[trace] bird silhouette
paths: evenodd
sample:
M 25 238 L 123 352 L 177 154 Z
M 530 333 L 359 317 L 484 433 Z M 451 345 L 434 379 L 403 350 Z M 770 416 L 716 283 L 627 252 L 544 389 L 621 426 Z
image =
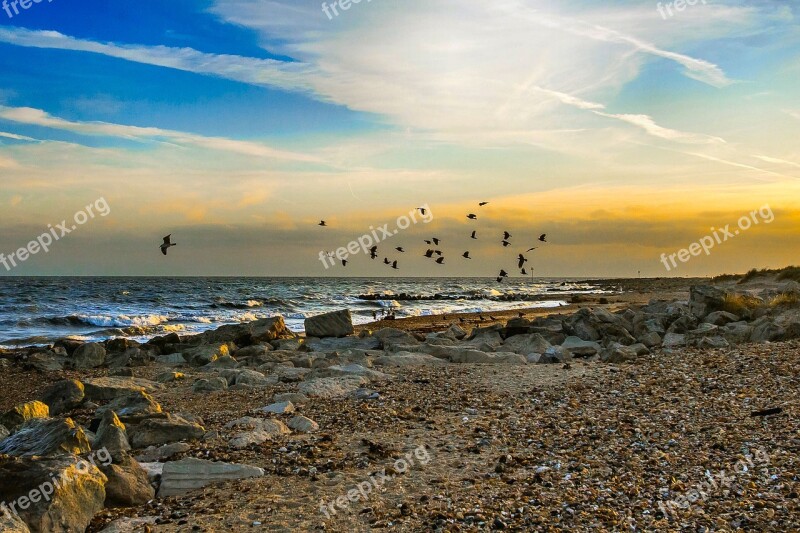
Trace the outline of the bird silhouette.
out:
M 468 214 L 467 217 L 468 219 L 475 220 L 477 219 L 477 216 L 474 214 Z
M 477 239 L 476 234 L 476 230 L 472 232 L 471 237 L 473 239 Z
M 420 211 L 423 216 L 426 214 L 426 209 L 422 207 L 415 208 Z
M 521 274 L 524 275 L 528 275 L 528 274 L 525 268 L 522 268 L 521 270 Z
M 533 251 L 539 248 L 537 247 L 533 247 L 526 250 L 526 253 Z
M 343 259 L 342 261 L 341 259 L 342 266 L 345 267 L 347 266 L 348 262 L 348 261 Z
M 424 257 L 431 258 L 432 258 L 433 254 L 434 254 L 434 250 L 430 249 L 428 249 L 424 255 Z
M 324 227 L 326 227 L 327 226 L 326 221 L 323 220 L 322 219 L 318 225 Z
M 469 256 L 470 252 L 469 251 L 465 251 L 462 256 L 463 257 L 467 259 L 473 259 Z
M 388 265 L 391 264 L 389 260 L 387 259 L 389 258 L 384 258 L 384 264 Z
M 373 246 L 369 251 L 370 251 L 370 256 L 373 260 L 377 258 L 377 246 Z
M 435 252 L 433 252 L 440 256 L 444 255 L 442 254 L 444 253 L 440 250 L 435 250 Z
M 433 244 L 438 246 L 440 242 L 440 240 L 439 239 L 434 237 L 433 239 L 432 237 Z
M 397 263 L 396 259 L 392 264 L 391 268 L 392 268 L 396 270 L 398 270 Z
M 518 268 L 522 269 L 521 268 L 523 267 L 524 263 L 528 261 L 527 257 L 526 259 L 522 254 L 519 254 L 518 259 Z
M 504 231 L 504 240 L 508 240 L 512 235 L 507 231 Z
M 171 240 L 171 234 L 163 238 L 163 243 L 160 247 L 162 254 L 166 256 L 168 248 L 178 245 L 176 243 L 172 243 Z
M 406 251 L 402 248 L 404 247 L 396 247 L 395 250 L 399 252 L 403 253 Z
M 504 247 L 508 247 L 511 243 L 505 240 L 503 240 L 502 243 Z
M 444 261 L 444 257 L 439 257 L 436 261 L 436 263 L 442 265 Z
M 481 208 L 482 207 L 486 205 L 490 203 L 486 201 L 483 202 L 481 202 L 478 204 Z
M 502 282 L 503 278 L 508 276 L 508 274 L 505 270 L 501 269 L 500 273 L 499 273 L 497 278 L 497 282 L 500 283 Z
M 547 242 L 546 238 L 547 234 L 542 234 L 539 238 L 538 240 L 542 242 Z

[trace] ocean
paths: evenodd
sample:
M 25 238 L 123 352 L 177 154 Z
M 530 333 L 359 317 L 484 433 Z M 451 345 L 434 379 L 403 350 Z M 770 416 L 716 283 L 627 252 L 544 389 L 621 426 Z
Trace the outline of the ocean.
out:
M 604 290 L 590 283 L 567 279 L 510 278 L 501 284 L 489 278 L 326 278 L 204 277 L 188 278 L 106 277 L 1 277 L 0 282 L 0 346 L 11 347 L 51 343 L 56 339 L 68 337 L 86 340 L 100 340 L 122 336 L 142 340 L 170 332 L 182 334 L 198 333 L 225 324 L 244 322 L 282 314 L 291 330 L 302 333 L 304 319 L 309 316 L 343 308 L 350 308 L 355 324 L 373 322 L 373 312 L 392 309 L 398 318 L 458 312 L 482 312 L 535 307 L 557 307 L 565 305 L 573 294 L 603 294 Z

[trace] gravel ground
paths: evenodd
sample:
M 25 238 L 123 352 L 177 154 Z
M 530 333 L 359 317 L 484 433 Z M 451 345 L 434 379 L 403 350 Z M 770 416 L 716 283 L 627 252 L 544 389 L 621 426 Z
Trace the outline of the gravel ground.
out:
M 310 436 L 292 436 L 241 451 L 230 451 L 222 439 L 198 443 L 187 455 L 257 465 L 268 471 L 263 478 L 207 488 L 184 497 L 165 499 L 139 509 L 105 512 L 95 519 L 94 530 L 118 516 L 159 516 L 153 531 L 375 531 L 477 531 L 482 530 L 569 531 L 799 531 L 800 523 L 798 503 L 800 432 L 798 425 L 798 342 L 748 345 L 725 350 L 701 351 L 690 349 L 641 357 L 636 364 L 618 366 L 592 362 L 572 362 L 570 369 L 557 365 L 458 365 L 398 370 L 396 380 L 372 385 L 382 395 L 378 401 L 313 400 L 299 410 L 320 424 L 321 431 Z M 168 411 L 187 410 L 203 416 L 208 429 L 221 431 L 226 423 L 270 402 L 273 393 L 294 388 L 286 384 L 265 390 L 221 392 L 197 397 L 182 386 L 155 395 Z M 361 496 L 331 511 L 332 502 L 372 477 L 380 480 Z M 777 416 L 750 416 L 756 410 L 781 407 Z M 385 468 L 392 480 L 375 475 Z

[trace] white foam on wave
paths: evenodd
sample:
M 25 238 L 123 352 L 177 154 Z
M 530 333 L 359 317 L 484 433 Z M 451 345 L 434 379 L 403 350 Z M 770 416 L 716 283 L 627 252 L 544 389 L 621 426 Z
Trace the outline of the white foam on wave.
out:
M 89 324 L 100 327 L 118 327 L 141 326 L 154 326 L 159 325 L 169 320 L 168 316 L 158 315 L 149 315 L 135 316 L 119 315 L 115 316 L 99 315 L 77 315 L 80 320 Z

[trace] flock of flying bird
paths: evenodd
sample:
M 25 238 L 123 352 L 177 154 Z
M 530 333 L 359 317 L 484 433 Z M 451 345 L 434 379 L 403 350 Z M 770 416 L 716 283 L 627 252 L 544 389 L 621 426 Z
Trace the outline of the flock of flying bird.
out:
M 445 260 L 444 253 L 439 247 L 441 240 L 435 236 L 430 239 L 423 240 L 429 246 L 423 256 L 429 259 L 433 259 L 436 264 L 443 265 Z M 517 259 L 517 266 L 521 274 L 526 276 L 529 274 L 525 267 L 528 259 L 524 254 L 538 249 L 538 246 L 527 249 L 524 253 L 519 253 Z M 508 231 L 504 231 L 501 243 L 505 249 L 513 244 L 509 240 L 512 236 Z M 399 270 L 398 261 L 383 257 L 383 264 L 391 267 L 392 269 Z M 369 250 L 370 257 L 373 261 L 378 258 L 378 245 L 373 245 Z M 497 277 L 497 282 L 500 283 L 510 275 L 503 269 L 501 269 Z M 541 243 L 547 243 L 547 234 L 541 234 L 537 240 Z M 470 250 L 464 251 L 461 257 L 465 259 L 474 259 L 470 255 Z M 478 219 L 477 214 L 471 213 L 465 216 L 468 219 L 474 221 Z M 478 240 L 476 229 L 471 232 L 470 238 L 474 240 Z M 393 249 L 399 253 L 405 253 L 405 250 L 401 245 Z M 317 225 L 323 227 L 329 227 L 324 219 Z M 415 209 L 420 211 L 423 217 L 427 209 L 420 207 Z M 349 261 L 345 259 L 341 259 L 341 264 L 346 267 Z M 490 202 L 480 202 L 478 206 L 483 207 Z M 327 252 L 329 257 L 334 258 L 334 252 Z

